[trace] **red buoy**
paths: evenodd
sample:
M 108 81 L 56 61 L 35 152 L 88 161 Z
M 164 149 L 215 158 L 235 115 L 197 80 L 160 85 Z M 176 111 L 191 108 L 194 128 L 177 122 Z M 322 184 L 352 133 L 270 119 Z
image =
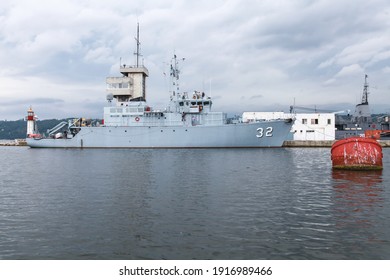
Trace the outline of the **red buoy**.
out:
M 358 137 L 352 137 L 337 141 L 332 145 L 331 152 L 331 156 L 333 168 L 339 169 L 374 170 L 383 169 L 382 160 L 383 156 L 382 149 L 381 145 L 374 139 Z

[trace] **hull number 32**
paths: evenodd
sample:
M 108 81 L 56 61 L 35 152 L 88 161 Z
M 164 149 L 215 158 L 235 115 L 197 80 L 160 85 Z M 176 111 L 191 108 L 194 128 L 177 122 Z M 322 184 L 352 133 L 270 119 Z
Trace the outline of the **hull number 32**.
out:
M 257 128 L 257 132 L 256 137 L 258 138 L 262 138 L 263 136 L 267 137 L 271 137 L 273 136 L 272 132 L 273 134 L 273 127 L 268 127 L 264 129 L 265 128 L 259 127 L 261 128 Z

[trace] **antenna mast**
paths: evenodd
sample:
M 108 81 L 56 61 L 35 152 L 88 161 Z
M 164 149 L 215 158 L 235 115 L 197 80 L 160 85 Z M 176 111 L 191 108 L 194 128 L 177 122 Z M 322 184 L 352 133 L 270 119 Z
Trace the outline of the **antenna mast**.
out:
M 176 94 L 178 97 L 179 91 L 179 77 L 180 71 L 178 66 L 179 64 L 176 54 L 174 54 L 172 61 L 171 59 L 170 71 L 170 75 L 172 79 L 172 84 L 174 88 L 172 93 L 174 97 Z M 179 59 L 183 61 L 186 59 L 184 58 Z M 176 92 L 175 90 L 176 88 Z
M 367 106 L 368 102 L 368 93 L 369 95 L 368 88 L 368 84 L 367 80 L 368 76 L 366 73 L 365 78 L 365 80 L 363 93 L 362 100 L 362 104 L 366 104 Z
M 137 37 L 135 38 L 137 46 L 136 52 L 134 53 L 136 56 L 136 67 L 139 67 L 139 57 L 141 56 L 140 52 L 140 48 L 139 31 L 139 23 L 137 23 Z

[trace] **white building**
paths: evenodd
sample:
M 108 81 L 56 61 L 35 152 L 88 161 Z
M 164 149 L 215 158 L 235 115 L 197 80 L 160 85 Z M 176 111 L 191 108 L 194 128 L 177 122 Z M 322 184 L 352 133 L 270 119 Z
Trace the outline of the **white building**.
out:
M 252 122 L 260 120 L 282 119 L 289 118 L 295 118 L 295 121 L 292 127 L 293 140 L 335 140 L 335 113 L 298 113 L 296 114 L 280 112 L 244 112 L 242 117 L 244 122 Z

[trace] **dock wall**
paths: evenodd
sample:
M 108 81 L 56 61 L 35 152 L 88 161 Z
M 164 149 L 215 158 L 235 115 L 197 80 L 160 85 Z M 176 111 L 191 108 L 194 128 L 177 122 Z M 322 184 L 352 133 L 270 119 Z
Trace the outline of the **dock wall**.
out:
M 332 145 L 335 141 L 333 140 L 292 140 L 288 141 L 285 141 L 283 145 L 283 147 L 331 147 Z
M 284 141 L 283 147 L 331 147 L 335 140 L 292 140 L 288 141 Z M 390 147 L 390 140 L 379 140 L 378 142 L 380 143 L 382 147 Z

